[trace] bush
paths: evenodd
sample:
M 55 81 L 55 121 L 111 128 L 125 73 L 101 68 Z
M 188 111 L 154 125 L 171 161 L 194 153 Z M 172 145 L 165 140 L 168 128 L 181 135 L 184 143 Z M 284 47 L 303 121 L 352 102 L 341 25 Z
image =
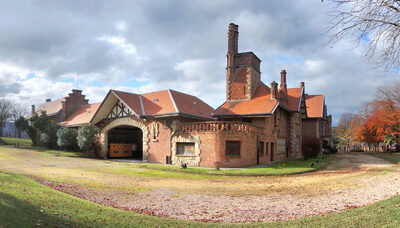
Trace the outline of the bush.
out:
M 81 126 L 78 131 L 77 141 L 79 149 L 86 153 L 91 157 L 98 157 L 98 152 L 97 154 L 98 148 L 98 134 L 99 132 L 97 127 L 91 124 Z
M 1 137 L 0 140 L 0 145 L 6 145 L 6 143 Z
M 302 152 L 304 159 L 316 158 L 320 153 L 321 151 L 321 146 L 320 141 L 318 138 L 314 137 L 306 137 L 303 139 L 302 148 Z
M 70 128 L 60 128 L 57 132 L 57 145 L 64 148 L 75 151 L 78 149 L 77 138 L 78 135 L 77 130 Z
M 50 121 L 45 128 L 39 135 L 39 145 L 49 148 L 55 148 L 57 144 L 57 134 L 56 136 L 57 130 L 57 125 L 52 121 Z

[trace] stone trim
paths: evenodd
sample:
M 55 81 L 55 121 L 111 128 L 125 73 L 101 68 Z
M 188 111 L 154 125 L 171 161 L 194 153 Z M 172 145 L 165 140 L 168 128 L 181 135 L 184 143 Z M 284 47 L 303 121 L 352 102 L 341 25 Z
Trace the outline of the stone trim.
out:
M 171 160 L 173 165 L 178 165 L 182 163 L 186 163 L 190 166 L 199 166 L 200 164 L 200 145 L 201 141 L 200 140 L 200 136 L 174 136 L 171 141 L 172 158 Z M 177 145 L 178 142 L 193 143 L 195 143 L 195 154 L 194 156 L 182 155 L 176 155 Z
M 149 132 L 147 126 L 141 121 L 134 119 L 130 117 L 126 117 L 122 118 L 118 118 L 112 121 L 103 128 L 100 133 L 101 155 L 102 157 L 106 159 L 107 158 L 108 146 L 108 132 L 112 129 L 118 126 L 133 126 L 141 129 L 142 130 L 143 138 L 142 140 L 143 144 L 142 148 L 143 152 L 143 160 L 146 161 L 148 160 L 148 134 Z

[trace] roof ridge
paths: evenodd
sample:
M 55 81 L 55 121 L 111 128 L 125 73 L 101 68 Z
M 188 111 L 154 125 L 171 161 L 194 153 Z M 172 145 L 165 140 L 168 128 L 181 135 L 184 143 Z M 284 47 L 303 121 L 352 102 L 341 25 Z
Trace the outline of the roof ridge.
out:
M 175 100 L 172 95 L 171 90 L 172 89 L 168 89 L 168 92 L 174 107 L 177 113 L 179 113 L 179 110 L 176 104 Z

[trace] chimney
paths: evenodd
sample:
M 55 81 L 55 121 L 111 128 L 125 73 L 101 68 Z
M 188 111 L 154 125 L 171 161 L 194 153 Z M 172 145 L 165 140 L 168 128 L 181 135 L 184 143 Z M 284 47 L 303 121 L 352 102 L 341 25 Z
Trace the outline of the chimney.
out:
M 280 89 L 282 93 L 283 96 L 286 97 L 287 93 L 286 75 L 287 74 L 286 70 L 282 70 L 280 74 L 281 74 L 281 80 Z
M 275 100 L 277 97 L 277 90 L 278 82 L 277 84 L 274 80 L 270 85 L 271 85 L 271 100 Z
M 61 120 L 64 121 L 65 121 L 66 117 L 66 102 L 65 101 L 61 101 L 62 108 L 61 113 Z
M 304 82 L 300 82 L 300 88 L 306 89 L 305 88 L 305 83 Z
M 230 88 L 232 79 L 234 74 L 234 57 L 238 52 L 238 33 L 239 35 L 238 29 L 238 25 L 236 25 L 232 23 L 229 24 L 228 35 L 228 44 L 227 59 L 227 63 L 226 90 L 226 100 L 230 100 L 231 99 Z
M 51 101 L 51 99 L 49 98 L 45 100 L 46 102 L 47 103 Z
M 36 110 L 35 109 L 35 105 L 31 105 L 31 115 L 35 114 Z
M 228 37 L 228 51 L 227 55 L 234 55 L 238 53 L 238 33 L 239 35 L 238 29 L 238 25 L 233 24 L 235 23 L 231 23 L 229 24 Z

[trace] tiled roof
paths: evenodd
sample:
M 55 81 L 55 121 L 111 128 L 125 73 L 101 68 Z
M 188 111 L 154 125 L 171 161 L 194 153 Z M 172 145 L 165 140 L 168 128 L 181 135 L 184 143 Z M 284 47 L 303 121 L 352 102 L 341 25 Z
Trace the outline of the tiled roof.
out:
M 299 110 L 300 100 L 302 93 L 302 88 L 289 88 L 287 89 L 288 97 L 288 108 L 292 111 L 297 111 Z
M 312 118 L 322 118 L 323 116 L 324 97 L 323 95 L 308 95 L 308 94 L 305 96 L 306 100 L 307 117 Z
M 172 90 L 164 90 L 148 93 L 140 94 L 142 95 L 137 94 L 119 91 L 111 90 L 114 92 L 133 110 L 139 115 L 148 116 L 154 115 L 177 114 L 184 114 L 206 118 L 212 118 L 211 114 L 213 110 L 213 108 L 198 98 L 187 94 Z
M 50 116 L 53 115 L 57 114 L 62 108 L 62 106 L 61 102 L 66 100 L 63 98 L 52 101 L 48 102 L 47 102 L 41 105 L 36 109 L 36 113 L 40 114 L 41 111 L 46 111 L 46 114 Z
M 263 114 L 267 114 L 272 113 L 274 109 L 278 103 L 276 100 L 271 100 L 270 95 L 270 88 L 261 82 L 258 86 L 254 94 L 253 99 L 249 100 L 231 101 L 227 101 L 218 108 L 214 113 L 215 116 L 232 115 L 242 115 Z
M 66 121 L 60 123 L 60 125 L 65 126 L 77 126 L 89 123 L 99 107 L 101 103 L 101 102 L 98 103 L 86 105 L 80 107 L 68 117 Z
M 140 100 L 140 95 L 132 93 L 124 92 L 120 91 L 112 90 L 120 98 L 137 114 L 141 116 L 143 112 L 142 111 Z
M 170 93 L 172 97 L 173 101 L 175 101 L 176 108 L 177 108 L 179 113 L 182 113 L 197 116 L 207 117 L 208 118 L 212 118 L 212 117 L 211 113 L 215 110 L 210 106 L 204 102 L 200 99 L 194 96 L 179 92 L 178 91 L 170 90 Z

